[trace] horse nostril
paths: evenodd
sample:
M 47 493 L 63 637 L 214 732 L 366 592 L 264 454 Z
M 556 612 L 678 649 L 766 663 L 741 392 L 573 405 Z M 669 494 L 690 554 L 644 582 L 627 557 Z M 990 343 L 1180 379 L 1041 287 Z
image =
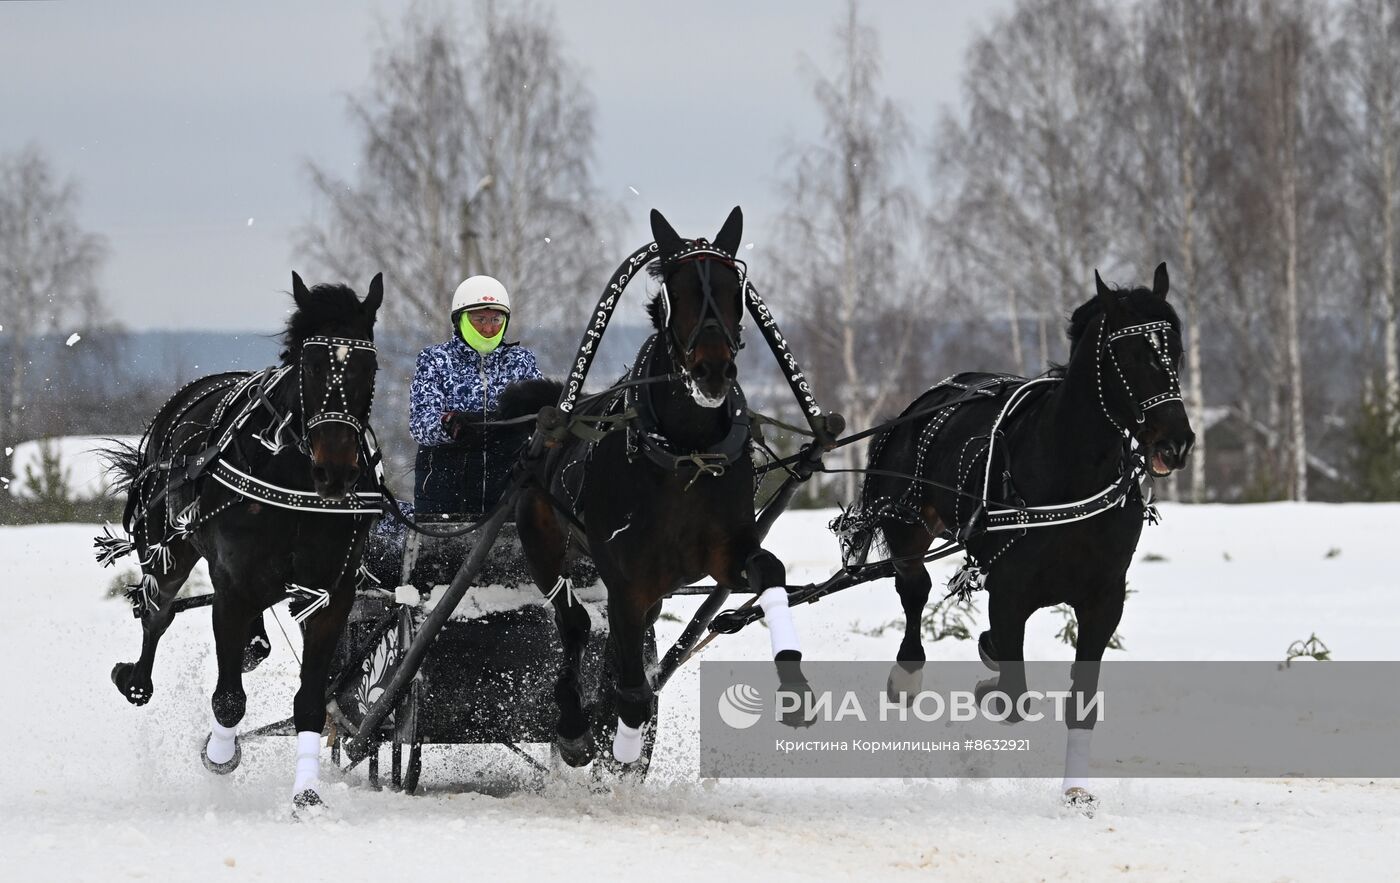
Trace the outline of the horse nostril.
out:
M 726 380 L 734 380 L 737 376 L 737 365 L 730 361 L 726 366 L 723 373 Z
M 710 370 L 707 364 L 701 363 L 694 368 L 692 372 L 693 377 L 698 381 L 704 381 L 710 376 Z
M 328 471 L 325 467 L 318 465 L 313 465 L 312 472 L 312 476 L 314 481 L 319 484 L 323 484 L 327 482 L 329 477 Z

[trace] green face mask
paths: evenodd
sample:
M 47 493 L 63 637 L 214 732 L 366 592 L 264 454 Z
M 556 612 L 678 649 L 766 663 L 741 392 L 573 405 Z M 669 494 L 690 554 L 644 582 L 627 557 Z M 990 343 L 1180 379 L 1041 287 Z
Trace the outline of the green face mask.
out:
M 471 323 L 468 313 L 463 313 L 459 319 L 459 330 L 464 340 L 476 351 L 483 356 L 488 355 L 498 347 L 502 340 L 508 323 L 504 324 L 494 336 L 488 338 L 482 335 Z

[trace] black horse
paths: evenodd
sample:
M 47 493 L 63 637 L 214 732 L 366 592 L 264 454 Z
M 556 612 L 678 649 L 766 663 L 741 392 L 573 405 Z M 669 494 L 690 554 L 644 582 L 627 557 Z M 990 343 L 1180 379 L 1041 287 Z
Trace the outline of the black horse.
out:
M 981 695 L 993 689 L 1014 698 L 1024 693 L 1023 641 L 1026 621 L 1036 609 L 1066 603 L 1074 609 L 1078 625 L 1073 691 L 1093 694 L 1100 660 L 1121 618 L 1127 573 L 1150 503 L 1139 484 L 1183 467 L 1194 441 L 1176 377 L 1181 354 L 1180 321 L 1167 299 L 1169 283 L 1166 264 L 1159 265 L 1152 288 L 1110 289 L 1095 275 L 1097 295 L 1074 311 L 1068 327 L 1071 349 L 1068 362 L 1031 381 L 1001 375 L 959 374 L 935 386 L 905 409 L 910 418 L 873 440 L 865 482 L 857 516 L 845 540 L 862 556 L 877 535 L 896 561 L 896 586 L 906 616 L 905 632 L 891 677 L 892 693 L 916 692 L 922 663 L 921 622 L 932 584 L 921 558 L 937 536 L 964 541 L 968 558 L 960 586 L 972 589 L 982 577 L 989 595 L 990 629 L 978 640 L 981 657 L 999 676 L 978 686 Z M 1092 800 L 1083 789 L 1092 719 L 1072 721 L 1065 785 L 1072 798 Z
M 293 273 L 295 309 L 287 324 L 280 365 L 257 373 L 236 372 L 207 376 L 189 383 L 159 410 L 137 448 L 112 453 L 127 496 L 123 524 L 130 539 L 98 538 L 99 558 L 107 563 L 131 550 L 141 559 L 142 581 L 130 592 L 143 626 L 143 648 L 138 662 L 117 664 L 111 678 L 130 703 L 143 706 L 152 696 L 152 669 L 158 642 L 172 620 L 174 598 L 199 558 L 207 559 L 214 594 L 212 616 L 219 674 L 212 700 L 213 721 L 203 760 L 208 768 L 220 774 L 234 770 L 242 757 L 236 730 L 247 704 L 242 682 L 245 646 L 266 608 L 290 597 L 304 637 L 300 687 L 293 702 L 299 749 L 293 801 L 298 808 L 317 806 L 320 739 L 326 712 L 325 693 L 331 658 L 351 607 L 365 538 L 378 513 L 378 490 L 365 433 L 378 369 L 372 331 L 383 294 L 382 277 L 376 274 L 363 303 L 343 285 L 307 286 Z
M 564 760 L 574 766 L 590 762 L 599 747 L 580 690 L 580 664 L 591 626 L 587 611 L 570 600 L 562 573 L 572 540 L 585 546 L 608 590 L 608 614 L 616 683 L 613 696 L 604 697 L 603 710 L 616 706 L 617 727 L 612 740 L 612 757 L 623 765 L 639 758 L 645 726 L 655 713 L 653 687 L 646 669 L 645 634 L 660 613 L 662 600 L 678 588 L 707 575 L 726 588 L 750 587 L 758 592 L 784 682 L 795 688 L 800 682 L 800 653 L 787 604 L 785 568 L 762 544 L 754 516 L 754 484 L 747 411 L 737 380 L 736 356 L 740 343 L 744 280 L 734 256 L 742 234 L 742 214 L 736 206 L 713 241 L 682 239 L 658 211 L 650 216 L 659 258 L 651 271 L 662 287 L 647 307 L 656 333 L 645 342 L 626 381 L 636 384 L 617 395 L 595 401 L 590 410 L 635 413 L 628 430 L 609 433 L 594 445 L 575 440 L 548 453 L 538 480 L 518 496 L 516 520 L 532 578 L 553 600 L 565 654 L 555 693 L 561 710 L 557 744 Z M 533 383 L 503 396 L 502 413 L 523 412 L 558 399 L 560 385 Z

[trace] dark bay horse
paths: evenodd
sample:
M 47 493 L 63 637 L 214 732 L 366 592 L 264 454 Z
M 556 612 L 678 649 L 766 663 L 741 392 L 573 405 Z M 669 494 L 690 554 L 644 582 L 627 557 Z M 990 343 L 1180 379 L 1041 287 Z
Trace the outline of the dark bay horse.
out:
M 601 746 L 580 693 L 579 666 L 591 626 L 587 612 L 560 590 L 564 563 L 571 541 L 584 544 L 607 588 L 610 641 L 616 664 L 615 703 L 617 723 L 612 742 L 612 758 L 625 765 L 639 758 L 644 728 L 654 715 L 654 694 L 644 656 L 644 635 L 661 612 L 661 600 L 678 588 L 708 574 L 722 587 L 753 588 L 759 595 L 783 682 L 795 690 L 801 682 L 800 651 L 788 608 L 784 565 L 762 546 L 754 515 L 754 471 L 751 459 L 747 409 L 736 378 L 745 282 L 734 254 L 741 241 L 742 215 L 736 206 L 713 241 L 682 239 L 658 211 L 651 212 L 651 226 L 660 257 L 651 272 L 662 288 L 648 306 L 654 329 L 626 380 L 643 382 L 593 408 L 637 413 L 631 429 L 609 433 L 594 445 L 577 440 L 551 451 L 536 484 L 518 497 L 516 522 L 533 579 L 553 598 L 565 655 L 555 692 L 561 709 L 557 743 L 564 761 L 575 766 L 589 762 Z M 536 387 L 528 405 L 510 403 L 530 390 L 507 390 L 501 412 L 525 412 L 558 399 L 559 384 Z
M 1127 574 L 1148 507 L 1137 480 L 1146 473 L 1160 478 L 1183 466 L 1195 440 L 1181 397 L 1177 373 L 1182 351 L 1180 321 L 1167 299 L 1169 281 L 1165 263 L 1156 269 L 1152 288 L 1109 289 L 1095 273 L 1096 296 L 1073 311 L 1068 330 L 1072 348 L 1068 362 L 1029 382 L 1003 375 L 962 374 L 940 383 L 911 404 L 905 413 L 925 412 L 873 440 L 868 468 L 897 474 L 868 474 L 858 509 L 863 526 L 847 539 L 861 545 L 880 538 L 896 562 L 896 586 L 906 616 L 905 631 L 891 679 L 891 692 L 915 692 L 924 655 L 920 625 L 932 582 L 920 558 L 939 535 L 964 541 L 971 575 L 980 571 L 989 595 L 990 628 L 979 640 L 980 655 L 999 677 L 978 687 L 1018 698 L 1024 691 L 1023 644 L 1026 621 L 1036 609 L 1070 604 L 1079 623 L 1073 691 L 1092 695 L 1102 655 L 1121 618 Z M 1072 720 L 1065 785 L 1072 798 L 1086 798 L 1088 743 L 1094 720 Z M 1070 505 L 1044 517 L 1050 526 L 1019 529 L 1016 509 Z
M 219 675 L 212 699 L 213 720 L 203 755 L 205 766 L 219 774 L 234 770 L 242 758 L 236 730 L 247 704 L 242 679 L 245 646 L 265 609 L 290 597 L 304 636 L 300 686 L 293 703 L 299 750 L 293 796 L 298 810 L 317 806 L 320 739 L 326 712 L 325 694 L 331 658 L 351 607 L 366 535 L 378 514 L 379 496 L 365 434 L 378 369 L 372 331 L 383 294 L 382 276 L 376 275 L 363 302 L 343 284 L 308 287 L 293 273 L 294 310 L 286 327 L 281 364 L 257 373 L 236 372 L 206 376 L 183 387 L 156 414 L 137 449 L 112 452 L 127 498 L 123 524 L 130 539 L 98 538 L 99 559 L 109 563 L 128 550 L 140 557 L 143 581 L 130 592 L 144 629 L 139 661 L 115 665 L 111 679 L 131 704 L 145 705 L 153 695 L 152 670 L 158 642 L 172 620 L 174 598 L 198 559 L 206 558 L 214 591 L 212 616 Z

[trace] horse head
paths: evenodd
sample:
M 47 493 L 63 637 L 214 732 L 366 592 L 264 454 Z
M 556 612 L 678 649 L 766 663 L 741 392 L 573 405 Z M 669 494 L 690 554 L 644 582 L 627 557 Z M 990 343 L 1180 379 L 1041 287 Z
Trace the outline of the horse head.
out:
M 648 308 L 656 329 L 665 336 L 673 358 L 681 370 L 692 398 L 703 407 L 714 408 L 724 403 L 731 382 L 737 377 L 736 356 L 740 346 L 745 280 L 743 263 L 734 258 L 742 235 L 742 212 L 736 205 L 712 243 L 704 239 L 683 240 L 657 210 L 651 211 L 651 226 L 660 257 L 651 272 L 663 286 Z
M 1095 271 L 1096 297 L 1078 309 L 1071 320 L 1071 337 L 1077 348 L 1082 339 L 1091 340 L 1094 347 L 1099 401 L 1105 416 L 1116 428 L 1134 437 L 1154 476 L 1162 477 L 1184 466 L 1195 438 L 1182 398 L 1178 373 L 1183 351 L 1180 319 L 1168 301 L 1169 279 L 1165 262 L 1156 267 L 1152 288 L 1121 289 L 1108 287 Z M 1093 334 L 1086 334 L 1095 317 L 1101 317 Z
M 307 289 L 299 275 L 293 272 L 293 295 L 297 308 L 288 322 L 283 362 L 296 367 L 298 406 L 302 421 L 302 449 L 311 459 L 311 477 L 315 491 L 322 497 L 340 499 L 353 489 L 361 473 L 360 450 L 372 403 L 378 359 L 373 342 L 373 328 L 383 295 L 382 274 L 376 274 L 362 302 L 348 286 L 323 284 Z

